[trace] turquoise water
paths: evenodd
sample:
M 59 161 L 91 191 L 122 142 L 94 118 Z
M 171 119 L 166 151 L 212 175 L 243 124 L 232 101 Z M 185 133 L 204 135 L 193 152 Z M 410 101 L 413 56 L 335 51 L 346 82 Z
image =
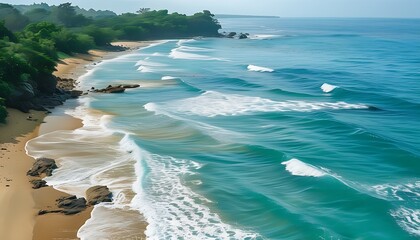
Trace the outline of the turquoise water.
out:
M 84 87 L 105 87 L 110 84 L 125 83 L 140 83 L 143 87 L 118 95 L 92 95 L 88 97 L 88 107 L 108 114 L 103 127 L 119 139 L 118 143 L 128 151 L 137 162 L 133 189 L 136 194 L 130 204 L 143 213 L 149 224 L 146 234 L 152 239 L 419 239 L 420 232 L 420 20 L 395 19 L 220 19 L 226 31 L 249 32 L 251 40 L 217 39 L 168 40 L 113 60 L 103 62 L 83 78 Z

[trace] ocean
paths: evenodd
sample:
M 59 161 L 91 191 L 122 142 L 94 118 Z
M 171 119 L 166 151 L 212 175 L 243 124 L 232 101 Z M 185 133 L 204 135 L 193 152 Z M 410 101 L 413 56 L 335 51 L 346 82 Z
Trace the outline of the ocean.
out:
M 91 217 L 77 233 L 83 239 L 138 239 L 140 232 L 139 222 L 144 218 L 148 224 L 146 235 L 149 239 L 380 239 L 420 239 L 420 19 L 220 18 L 223 30 L 249 33 L 249 39 L 206 38 L 162 40 L 150 46 L 98 64 L 81 78 L 81 89 L 103 88 L 111 84 L 141 84 L 140 88 L 127 90 L 124 94 L 89 94 L 79 99 L 77 108 L 65 111 L 83 120 L 84 127 L 73 131 L 57 131 L 40 136 L 27 144 L 27 152 L 34 157 L 53 157 L 62 166 L 45 180 L 59 190 L 81 196 L 91 185 L 107 185 L 114 193 L 114 202 L 95 206 Z

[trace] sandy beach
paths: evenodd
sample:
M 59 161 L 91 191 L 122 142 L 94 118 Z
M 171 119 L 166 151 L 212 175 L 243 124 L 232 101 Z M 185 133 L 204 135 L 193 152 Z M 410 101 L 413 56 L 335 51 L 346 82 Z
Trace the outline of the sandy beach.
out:
M 91 207 L 80 213 L 70 216 L 57 213 L 52 213 L 38 216 L 38 211 L 42 209 L 51 209 L 55 207 L 57 198 L 68 195 L 51 187 L 46 187 L 38 189 L 32 189 L 31 178 L 25 174 L 34 163 L 34 159 L 26 155 L 25 146 L 26 142 L 42 134 L 57 130 L 73 130 L 82 126 L 81 120 L 62 114 L 55 114 L 47 115 L 43 112 L 32 111 L 28 114 L 14 109 L 8 109 L 9 115 L 7 119 L 7 124 L 0 124 L 0 239 L 26 240 L 31 239 L 47 240 L 52 239 L 77 239 L 77 231 L 85 222 L 90 217 Z M 116 57 L 127 52 L 112 52 L 100 50 L 92 50 L 87 54 L 80 54 L 61 60 L 57 67 L 56 76 L 62 78 L 69 78 L 76 79 L 85 73 L 94 66 L 96 62 Z M 113 45 L 124 46 L 131 50 L 149 45 L 152 42 L 117 42 Z

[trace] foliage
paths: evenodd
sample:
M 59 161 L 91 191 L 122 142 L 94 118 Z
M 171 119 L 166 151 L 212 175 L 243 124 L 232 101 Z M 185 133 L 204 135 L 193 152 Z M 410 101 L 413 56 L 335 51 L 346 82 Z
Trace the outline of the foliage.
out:
M 55 44 L 57 50 L 63 52 L 67 54 L 71 54 L 75 52 L 85 53 L 86 52 L 90 49 L 94 47 L 95 45 L 93 38 L 91 36 L 84 34 L 77 34 L 70 32 L 66 30 L 62 30 L 62 31 L 55 33 L 53 37 Z
M 58 6 L 58 7 L 53 9 L 52 13 L 64 26 L 69 27 L 77 27 L 87 25 L 91 20 L 81 14 L 77 14 L 75 8 L 70 4 L 72 3 L 63 3 Z
M 47 10 L 44 8 L 35 8 L 31 10 L 30 10 L 23 14 L 29 19 L 30 22 L 34 22 L 49 21 L 51 20 L 51 12 Z
M 116 38 L 116 34 L 112 29 L 108 28 L 98 28 L 94 26 L 89 26 L 85 28 L 84 29 L 84 33 L 92 37 L 94 41 L 97 46 L 104 46 L 110 44 L 110 42 Z
M 28 18 L 27 17 L 22 15 L 19 11 L 12 6 L 8 4 L 4 4 L 0 3 L 0 21 L 4 21 L 5 23 L 5 27 L 13 31 L 17 31 L 23 29 L 29 22 Z
M 0 39 L 8 38 L 7 39 L 7 40 L 14 41 L 16 41 L 17 40 L 13 33 L 4 26 L 4 21 L 0 21 Z
M 71 32 L 62 27 L 56 25 L 52 23 L 46 22 L 40 22 L 38 23 L 34 23 L 27 26 L 22 33 L 26 38 L 30 38 L 39 42 L 50 42 L 51 46 L 55 47 L 54 51 L 57 50 L 65 53 L 70 54 L 74 52 L 79 52 L 83 53 L 87 51 L 95 46 L 93 38 L 85 34 L 80 34 Z M 51 57 L 56 58 L 50 55 Z
M 5 107 L 4 106 L 4 99 L 0 98 L 0 122 L 3 123 L 4 123 L 6 118 L 8 114 Z
M 74 8 L 77 14 L 80 14 L 88 18 L 97 19 L 98 19 L 115 16 L 118 14 L 108 10 L 97 10 L 91 9 L 87 10 L 79 7 L 78 6 L 74 6 Z M 29 12 L 30 12 L 36 9 L 42 9 L 49 13 L 53 12 L 55 8 L 58 8 L 55 6 L 49 6 L 48 4 L 44 3 L 35 3 L 31 5 L 14 5 L 15 8 L 23 14 L 28 16 Z M 41 20 L 45 22 L 46 19 Z M 35 21 L 30 21 L 33 22 Z

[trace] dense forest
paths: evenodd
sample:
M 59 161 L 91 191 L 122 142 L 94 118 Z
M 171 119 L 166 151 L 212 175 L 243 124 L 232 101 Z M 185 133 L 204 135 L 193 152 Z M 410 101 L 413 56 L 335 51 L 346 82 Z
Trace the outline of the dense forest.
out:
M 152 11 L 146 8 L 141 9 L 135 13 L 127 13 L 118 15 L 110 11 L 85 10 L 67 3 L 56 6 L 50 6 L 46 4 L 22 5 L 14 6 L 0 3 L 0 121 L 4 121 L 7 114 L 5 107 L 12 101 L 25 98 L 29 99 L 38 93 L 53 94 L 55 90 L 56 80 L 52 74 L 61 53 L 71 54 L 76 53 L 84 53 L 93 48 L 108 47 L 113 40 L 146 40 L 172 38 L 184 38 L 196 36 L 207 36 L 214 37 L 219 36 L 218 30 L 222 28 L 211 12 L 205 11 L 189 16 L 177 13 L 169 14 L 167 10 Z M 31 91 L 21 91 L 23 88 Z

